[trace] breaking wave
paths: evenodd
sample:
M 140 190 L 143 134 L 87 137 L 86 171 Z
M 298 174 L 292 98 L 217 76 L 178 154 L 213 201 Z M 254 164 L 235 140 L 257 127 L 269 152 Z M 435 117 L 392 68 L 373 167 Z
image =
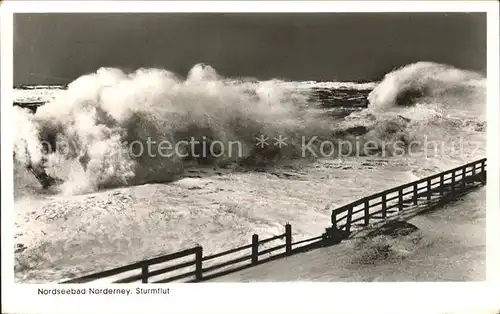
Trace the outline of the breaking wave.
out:
M 202 64 L 193 67 L 185 80 L 167 70 L 153 69 L 141 69 L 130 74 L 118 69 L 102 68 L 95 73 L 83 76 L 73 82 L 52 101 L 39 108 L 34 115 L 16 107 L 14 111 L 17 127 L 14 152 L 19 165 L 38 164 L 42 162 L 42 149 L 48 152 L 46 163 L 58 166 L 66 160 L 75 162 L 63 176 L 66 181 L 78 182 L 77 192 L 91 191 L 103 186 L 109 186 L 171 180 L 175 174 L 182 173 L 184 161 L 198 157 L 208 163 L 215 154 L 218 161 L 254 159 L 259 156 L 265 162 L 276 155 L 276 150 L 255 148 L 255 138 L 262 134 L 271 137 L 281 134 L 290 136 L 310 126 L 308 115 L 304 110 L 307 106 L 307 96 L 298 92 L 294 93 L 272 81 L 258 83 L 246 82 L 236 84 L 220 77 L 212 67 Z M 196 144 L 173 147 L 175 151 L 158 151 L 159 147 L 154 147 L 154 143 L 163 143 L 167 150 L 177 143 L 192 142 Z M 218 140 L 219 151 L 203 155 L 201 149 Z M 146 148 L 148 140 L 152 148 L 151 152 L 132 151 Z M 234 147 L 235 151 L 229 151 L 228 147 Z
M 222 78 L 210 65 L 196 64 L 184 78 L 162 69 L 140 69 L 132 73 L 112 68 L 102 68 L 95 72 L 78 78 L 34 114 L 17 107 L 13 108 L 16 128 L 14 146 L 15 164 L 19 167 L 44 164 L 50 173 L 63 179 L 62 191 L 73 194 L 94 191 L 102 187 L 170 181 L 183 172 L 186 162 L 194 160 L 202 164 L 221 164 L 238 161 L 246 165 L 271 164 L 283 159 L 303 157 L 303 143 L 316 138 L 312 146 L 317 149 L 322 141 L 358 143 L 373 142 L 375 151 L 396 141 L 403 146 L 413 139 L 421 136 L 423 127 L 437 122 L 439 129 L 446 120 L 447 128 L 464 127 L 464 119 L 446 119 L 450 108 L 474 108 L 477 112 L 485 103 L 485 80 L 480 75 L 432 63 L 416 63 L 387 74 L 368 96 L 369 107 L 338 122 L 308 110 L 316 106 L 305 89 L 296 88 L 277 80 L 261 82 L 253 80 L 241 81 Z M 281 136 L 287 138 L 287 145 L 278 149 L 271 141 L 263 148 L 256 146 L 256 139 L 262 135 L 270 139 Z M 402 106 L 410 106 L 394 114 L 386 114 Z M 330 156 L 342 153 L 343 148 L 339 146 Z M 176 146 L 179 142 L 187 145 Z M 385 153 L 391 154 L 390 147 Z
M 382 111 L 397 107 L 406 107 L 421 104 L 431 105 L 433 110 L 449 113 L 456 113 L 460 111 L 471 113 L 475 116 L 483 116 L 486 108 L 486 78 L 477 73 L 455 68 L 451 66 L 429 62 L 417 62 L 395 70 L 385 75 L 383 79 L 368 96 L 369 106 L 372 110 Z

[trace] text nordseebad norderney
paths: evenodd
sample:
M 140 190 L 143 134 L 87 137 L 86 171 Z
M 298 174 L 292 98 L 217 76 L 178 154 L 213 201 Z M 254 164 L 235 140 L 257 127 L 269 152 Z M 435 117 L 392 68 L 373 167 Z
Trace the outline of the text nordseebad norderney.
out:
M 41 295 L 124 295 L 128 296 L 133 294 L 137 295 L 142 294 L 170 294 L 169 288 L 141 288 L 139 287 L 134 289 L 128 288 L 77 288 L 79 289 L 71 288 L 54 288 L 50 289 L 38 288 L 38 294 Z

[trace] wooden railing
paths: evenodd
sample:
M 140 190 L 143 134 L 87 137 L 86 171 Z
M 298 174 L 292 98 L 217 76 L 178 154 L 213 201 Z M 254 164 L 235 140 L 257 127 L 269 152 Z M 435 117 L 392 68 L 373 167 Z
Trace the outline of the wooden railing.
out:
M 203 256 L 203 248 L 199 246 L 172 254 L 161 256 L 101 272 L 65 281 L 61 283 L 83 283 L 98 280 L 105 278 L 114 283 L 129 283 L 133 282 L 152 283 L 163 283 L 181 280 L 185 282 L 200 282 L 258 265 L 266 262 L 326 245 L 334 244 L 340 242 L 329 238 L 328 231 L 323 235 L 295 242 L 292 241 L 292 228 L 291 224 L 285 224 L 285 233 L 261 240 L 257 234 L 253 235 L 250 244 L 215 254 Z M 478 182 L 486 183 L 486 158 L 431 176 L 378 193 L 369 196 L 346 205 L 332 211 L 332 223 L 335 228 L 342 230 L 341 234 L 348 235 L 359 221 L 362 226 L 366 226 L 373 220 L 383 220 L 421 202 L 430 202 L 434 199 L 440 199 L 456 196 L 467 189 L 470 184 Z M 279 240 L 283 243 L 260 250 L 261 246 L 267 246 Z M 173 261 L 174 265 L 161 265 Z M 158 269 L 152 269 L 158 265 Z
M 186 282 L 198 282 L 221 276 L 257 265 L 279 258 L 313 248 L 321 244 L 322 235 L 292 243 L 292 228 L 291 224 L 285 224 L 285 233 L 268 238 L 260 240 L 258 235 L 254 233 L 250 244 L 215 254 L 203 256 L 203 247 L 197 246 L 183 251 L 146 260 L 120 267 L 65 281 L 61 283 L 84 283 L 111 277 L 110 282 L 117 283 L 130 283 L 134 282 L 151 283 L 164 283 L 182 280 Z M 259 251 L 260 247 L 279 240 L 283 240 L 285 242 Z M 153 270 L 153 266 L 175 260 L 179 262 Z M 248 254 L 228 259 L 224 257 L 242 252 Z M 126 276 L 116 276 L 136 271 L 134 274 Z M 168 273 L 173 275 L 166 277 L 160 277 Z M 187 258 L 188 260 L 178 261 Z
M 374 219 L 380 220 L 386 219 L 389 215 L 397 213 L 421 203 L 430 202 L 444 198 L 457 196 L 460 192 L 466 189 L 469 183 L 478 182 L 486 183 L 486 158 L 484 158 L 453 169 L 449 170 L 409 183 L 405 184 L 368 196 L 336 209 L 332 211 L 331 221 L 336 228 L 350 233 L 354 226 L 365 227 Z

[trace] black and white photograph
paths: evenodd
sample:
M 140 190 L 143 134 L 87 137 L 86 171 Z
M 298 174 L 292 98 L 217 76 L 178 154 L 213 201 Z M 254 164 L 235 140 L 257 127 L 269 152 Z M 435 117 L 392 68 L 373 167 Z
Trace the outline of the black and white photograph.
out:
M 12 161 L 12 209 L 13 279 L 16 284 L 51 284 L 37 291 L 38 295 L 56 294 L 70 286 L 71 294 L 164 295 L 173 294 L 167 283 L 278 283 L 483 282 L 488 279 L 487 212 L 490 197 L 498 205 L 498 186 L 486 193 L 489 185 L 498 183 L 498 151 L 490 152 L 491 137 L 498 141 L 498 126 L 491 113 L 498 114 L 498 98 L 488 96 L 490 79 L 498 80 L 498 69 L 490 73 L 490 61 L 487 12 L 428 11 L 398 12 L 221 12 L 15 12 L 12 16 L 12 77 L 7 104 L 2 97 L 2 143 Z

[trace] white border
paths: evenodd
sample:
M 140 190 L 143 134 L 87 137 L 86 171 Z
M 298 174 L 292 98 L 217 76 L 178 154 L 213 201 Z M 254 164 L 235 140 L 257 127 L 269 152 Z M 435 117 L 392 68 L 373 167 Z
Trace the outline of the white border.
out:
M 458 2 L 444 1 L 357 1 L 310 1 L 306 0 L 298 1 L 179 1 L 48 1 L 29 1 L 5 0 L 6 11 L 39 13 L 54 12 L 75 12 L 79 13 L 86 12 L 131 12 L 135 13 L 142 12 L 418 12 L 484 12 L 489 10 L 493 11 L 496 5 L 491 3 L 493 1 L 462 1 Z
M 242 2 L 224 1 L 215 2 L 197 1 L 182 2 L 86 1 L 7 1 L 0 4 L 1 16 L 1 93 L 2 113 L 1 117 L 2 151 L 2 255 L 2 313 L 109 313 L 113 312 L 128 313 L 159 312 L 190 313 L 198 312 L 211 313 L 252 313 L 259 312 L 282 313 L 357 313 L 362 312 L 429 313 L 458 312 L 489 313 L 500 310 L 500 266 L 499 241 L 500 237 L 499 168 L 499 87 L 498 5 L 497 1 L 422 1 L 377 1 L 343 2 L 311 1 L 289 2 L 278 1 L 262 2 L 246 1 Z M 80 296 L 60 297 L 37 296 L 36 289 L 40 287 L 54 287 L 54 285 L 29 285 L 13 284 L 13 207 L 12 156 L 10 150 L 5 148 L 11 147 L 9 111 L 12 102 L 13 26 L 12 12 L 246 12 L 488 12 L 488 154 L 487 269 L 488 281 L 480 283 L 379 283 L 375 284 L 351 283 L 315 283 L 227 284 L 168 284 L 172 292 L 169 296 L 87 297 Z

